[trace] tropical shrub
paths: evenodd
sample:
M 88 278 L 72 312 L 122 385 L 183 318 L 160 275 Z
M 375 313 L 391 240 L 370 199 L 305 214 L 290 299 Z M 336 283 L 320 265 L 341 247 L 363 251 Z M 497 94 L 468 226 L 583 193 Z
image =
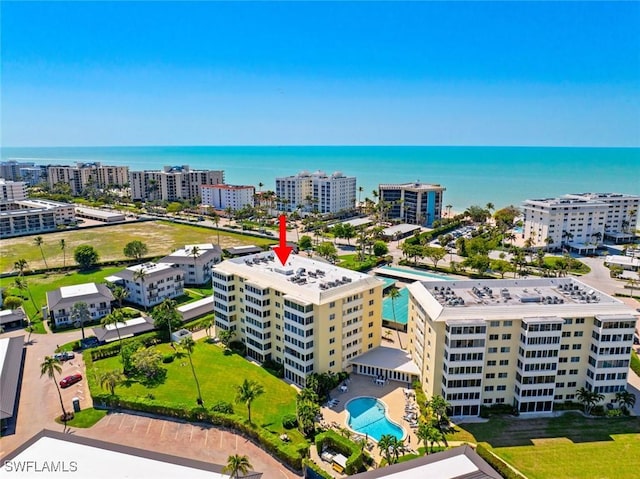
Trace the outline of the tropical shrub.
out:
M 233 414 L 234 410 L 233 405 L 225 401 L 217 401 L 210 407 L 211 411 L 216 412 L 227 414 Z
M 289 414 L 282 417 L 282 424 L 285 429 L 292 429 L 297 427 L 298 423 L 296 416 L 293 414 Z

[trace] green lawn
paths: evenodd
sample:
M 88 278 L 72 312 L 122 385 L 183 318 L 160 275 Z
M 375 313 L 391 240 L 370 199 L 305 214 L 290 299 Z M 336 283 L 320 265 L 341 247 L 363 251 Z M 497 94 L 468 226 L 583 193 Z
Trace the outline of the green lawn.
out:
M 576 413 L 567 413 L 557 418 L 543 419 L 528 419 L 504 417 L 493 418 L 486 423 L 464 424 L 458 427 L 459 431 L 449 439 L 488 443 L 496 454 L 504 459 L 531 479 L 562 479 L 594 477 L 592 478 L 625 479 L 630 477 L 640 469 L 640 418 L 634 417 L 590 419 Z
M 361 271 L 369 269 L 375 267 L 377 263 L 377 258 L 372 256 L 365 256 L 365 260 L 362 262 L 359 261 L 359 254 L 352 254 L 342 255 L 338 256 L 339 261 L 338 266 L 357 271 Z
M 235 354 L 225 355 L 221 347 L 199 340 L 192 356 L 196 373 L 200 382 L 203 397 L 206 407 L 210 407 L 214 402 L 222 400 L 233 404 L 236 413 L 246 417 L 247 411 L 245 404 L 234 404 L 236 388 L 244 379 L 254 380 L 263 385 L 266 392 L 252 403 L 252 422 L 278 434 L 286 432 L 294 443 L 305 443 L 302 435 L 296 430 L 285 430 L 282 425 L 282 416 L 295 413 L 296 390 L 281 380 L 273 376 L 260 367 Z M 116 388 L 116 394 L 124 399 L 147 398 L 152 394 L 156 403 L 172 406 L 196 407 L 197 391 L 187 356 L 162 365 L 167 371 L 165 383 L 149 388 L 135 381 Z M 91 371 L 86 371 L 90 386 L 93 392 L 106 393 L 96 384 L 95 377 L 103 371 L 121 368 L 120 357 L 116 356 L 94 362 Z M 167 343 L 156 347 L 163 354 L 174 352 Z
M 122 269 L 122 267 L 106 267 L 94 271 L 83 273 L 77 272 L 64 274 L 60 273 L 44 274 L 25 276 L 29 288 L 36 304 L 40 307 L 46 305 L 46 292 L 53 290 L 62 286 L 67 286 L 91 282 L 104 282 L 104 278 Z M 42 319 L 40 315 L 35 316 L 36 311 L 26 291 L 22 292 L 13 287 L 14 278 L 0 278 L 0 287 L 7 287 L 9 294 L 17 295 L 21 295 L 25 297 L 23 306 L 27 315 L 38 325 Z
M 67 422 L 68 426 L 80 428 L 90 428 L 106 415 L 108 411 L 89 408 L 75 413 L 72 420 Z M 62 424 L 61 418 L 57 418 L 56 422 Z
M 569 272 L 575 274 L 585 274 L 590 272 L 590 267 L 580 261 L 576 259 L 571 259 Z M 554 256 L 546 256 L 544 259 L 544 263 L 551 269 L 553 270 L 557 262 L 565 258 Z
M 123 250 L 126 244 L 134 240 L 139 240 L 148 245 L 148 255 L 161 257 L 187 244 L 202 243 L 217 243 L 218 232 L 212 229 L 191 225 L 180 224 L 163 221 L 122 224 L 97 228 L 68 230 L 41 235 L 44 241 L 42 248 L 48 265 L 52 267 L 62 267 L 64 260 L 64 254 L 60 247 L 60 240 L 64 238 L 66 246 L 66 265 L 74 266 L 73 251 L 78 245 L 87 244 L 94 246 L 99 253 L 101 261 L 124 259 Z M 2 255 L 0 255 L 0 272 L 12 272 L 15 261 L 21 258 L 26 259 L 30 268 L 37 269 L 45 267 L 40 250 L 33 242 L 36 235 L 2 240 Z M 272 240 L 235 233 L 220 231 L 220 246 L 224 247 L 253 244 L 258 246 L 275 244 L 276 240 Z

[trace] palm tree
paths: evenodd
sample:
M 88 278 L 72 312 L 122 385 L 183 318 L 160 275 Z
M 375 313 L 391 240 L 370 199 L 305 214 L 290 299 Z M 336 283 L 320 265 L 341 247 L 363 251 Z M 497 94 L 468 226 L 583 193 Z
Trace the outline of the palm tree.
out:
M 202 397 L 199 383 L 192 360 L 192 353 L 194 348 L 196 344 L 194 340 L 190 337 L 185 337 L 180 343 L 180 345 L 187 353 L 192 371 L 196 384 L 198 395 L 197 402 L 199 406 L 204 407 L 204 405 Z
M 111 287 L 110 288 L 114 298 L 118 303 L 118 308 L 122 308 L 123 301 L 129 296 L 129 291 L 125 288 L 123 286 L 115 285 L 111 285 Z
M 39 313 L 39 309 L 35 302 L 28 284 L 27 280 L 19 276 L 13 282 L 14 287 L 21 291 L 27 291 L 27 292 L 32 303 L 35 311 L 35 317 Z
M 390 434 L 383 434 L 378 442 L 378 446 L 380 453 L 386 460 L 388 465 L 390 465 L 394 463 L 395 454 L 397 441 L 396 437 Z
M 584 407 L 584 411 L 586 415 L 590 415 L 592 410 L 595 405 L 604 399 L 604 395 L 600 393 L 593 392 L 582 387 L 577 390 L 576 398 L 582 403 Z
M 124 375 L 120 371 L 113 369 L 115 370 L 106 371 L 101 374 L 99 378 L 100 384 L 103 389 L 108 389 L 111 395 L 115 395 L 115 389 L 124 379 Z
M 29 324 L 25 330 L 28 332 L 28 336 L 27 343 L 30 344 L 30 339 L 33 332 L 35 332 L 35 326 L 34 326 L 31 324 Z
M 84 341 L 85 337 L 84 324 L 92 318 L 90 312 L 88 304 L 81 301 L 73 304 L 70 311 L 70 319 L 75 323 L 79 323 L 82 331 L 82 338 Z
M 630 290 L 630 297 L 633 298 L 633 291 L 636 286 L 638 286 L 639 282 L 639 281 L 633 278 L 631 278 L 627 281 L 626 285 Z
M 451 213 L 452 205 L 450 204 L 446 205 L 445 207 L 447 210 L 447 218 L 449 218 L 451 217 Z
M 59 386 L 55 376 L 61 373 L 62 367 L 61 369 L 60 361 L 50 356 L 46 356 L 40 366 L 41 377 L 45 375 L 53 381 L 56 387 L 59 397 L 60 403 L 62 410 L 63 414 L 62 418 L 66 428 L 67 415 Z
M 228 456 L 227 463 L 223 469 L 223 473 L 230 473 L 230 479 L 236 479 L 240 477 L 240 474 L 246 475 L 249 470 L 253 467 L 250 462 L 248 456 L 244 455 L 238 455 L 237 454 Z
M 26 260 L 22 258 L 19 258 L 14 264 L 14 269 L 18 271 L 18 276 L 20 277 L 24 275 L 24 271 L 28 268 L 28 264 Z
M 44 239 L 40 236 L 38 236 L 34 238 L 34 242 L 40 249 L 41 254 L 45 265 L 45 268 L 48 269 L 48 267 L 42 246 L 44 243 Z
M 220 246 L 220 229 L 219 231 L 220 216 L 216 213 L 214 212 L 212 216 L 212 220 L 216 227 L 217 231 L 217 245 Z
M 167 298 L 153 309 L 152 314 L 156 323 L 156 328 L 158 328 L 166 320 L 170 342 L 173 343 L 172 334 L 172 322 L 176 322 L 181 318 L 176 308 L 177 304 L 175 300 Z
M 425 449 L 426 453 L 428 454 L 430 450 L 433 451 L 433 442 L 435 438 L 435 434 L 439 431 L 430 423 L 425 422 L 421 422 L 418 427 L 416 434 L 418 440 L 423 442 Z
M 61 238 L 59 244 L 61 249 L 63 253 L 63 268 L 67 267 L 66 266 L 66 242 L 64 238 L 62 240 Z
M 116 309 L 108 315 L 103 318 L 100 325 L 107 326 L 112 325 L 115 327 L 117 334 L 120 347 L 120 351 L 122 356 L 123 370 L 125 365 L 124 352 L 122 346 L 122 340 L 119 329 L 119 324 L 124 324 L 124 315 L 120 309 Z
M 248 420 L 251 424 L 251 404 L 254 400 L 265 392 L 264 387 L 260 384 L 253 380 L 244 379 L 243 383 L 236 387 L 236 397 L 235 399 L 237 403 L 245 403 L 247 407 L 248 413 Z
M 392 305 L 392 310 L 394 321 L 396 323 L 395 301 L 400 297 L 400 293 L 398 288 L 394 287 L 392 287 L 389 292 L 389 298 L 391 299 Z M 398 340 L 399 345 L 401 349 L 404 349 L 402 345 L 401 338 L 399 333 L 399 329 L 396 329 Z
M 148 273 L 141 264 L 138 269 L 134 272 L 133 279 L 135 284 L 139 279 L 141 283 L 141 289 L 143 297 L 142 298 L 143 307 L 147 310 L 148 302 L 149 304 L 147 293 L 145 289 L 145 279 Z
M 625 411 L 634 407 L 636 401 L 636 397 L 633 393 L 626 391 L 621 391 L 616 393 L 615 398 L 616 402 L 618 403 L 620 408 Z
M 194 263 L 194 284 L 198 284 L 197 275 L 197 259 L 200 255 L 201 250 L 199 246 L 197 245 L 193 245 L 190 251 L 189 255 L 193 257 Z

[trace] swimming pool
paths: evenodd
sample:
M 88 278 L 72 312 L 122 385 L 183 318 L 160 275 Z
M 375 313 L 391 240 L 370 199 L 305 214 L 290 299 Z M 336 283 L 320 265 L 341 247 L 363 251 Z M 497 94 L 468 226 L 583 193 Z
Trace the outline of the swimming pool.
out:
M 372 397 L 359 397 L 349 401 L 345 406 L 348 413 L 347 424 L 350 428 L 359 433 L 367 435 L 378 442 L 382 436 L 388 434 L 395 436 L 399 440 L 403 438 L 405 434 L 403 428 L 392 422 L 388 418 L 386 414 L 386 407 L 382 401 Z
M 453 278 L 451 278 L 445 275 L 439 274 L 430 273 L 417 270 L 392 266 L 383 266 L 377 269 L 382 273 L 388 272 L 391 276 L 393 272 L 402 273 L 406 273 L 419 276 L 423 276 L 427 278 L 436 279 L 447 281 L 456 280 Z

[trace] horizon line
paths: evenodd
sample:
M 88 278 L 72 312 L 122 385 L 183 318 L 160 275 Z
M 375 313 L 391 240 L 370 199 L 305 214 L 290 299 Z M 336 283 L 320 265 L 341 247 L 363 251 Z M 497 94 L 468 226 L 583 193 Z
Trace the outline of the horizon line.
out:
M 303 148 L 307 147 L 320 148 L 366 148 L 370 147 L 385 148 L 548 148 L 561 149 L 578 148 L 601 149 L 640 149 L 640 145 L 627 146 L 619 145 L 614 146 L 592 145 L 501 145 L 479 144 L 473 145 L 419 144 L 119 144 L 121 145 L 112 144 L 110 145 L 0 145 L 0 149 L 11 148 L 133 148 L 156 147 L 174 148 L 193 147 L 234 148 Z

